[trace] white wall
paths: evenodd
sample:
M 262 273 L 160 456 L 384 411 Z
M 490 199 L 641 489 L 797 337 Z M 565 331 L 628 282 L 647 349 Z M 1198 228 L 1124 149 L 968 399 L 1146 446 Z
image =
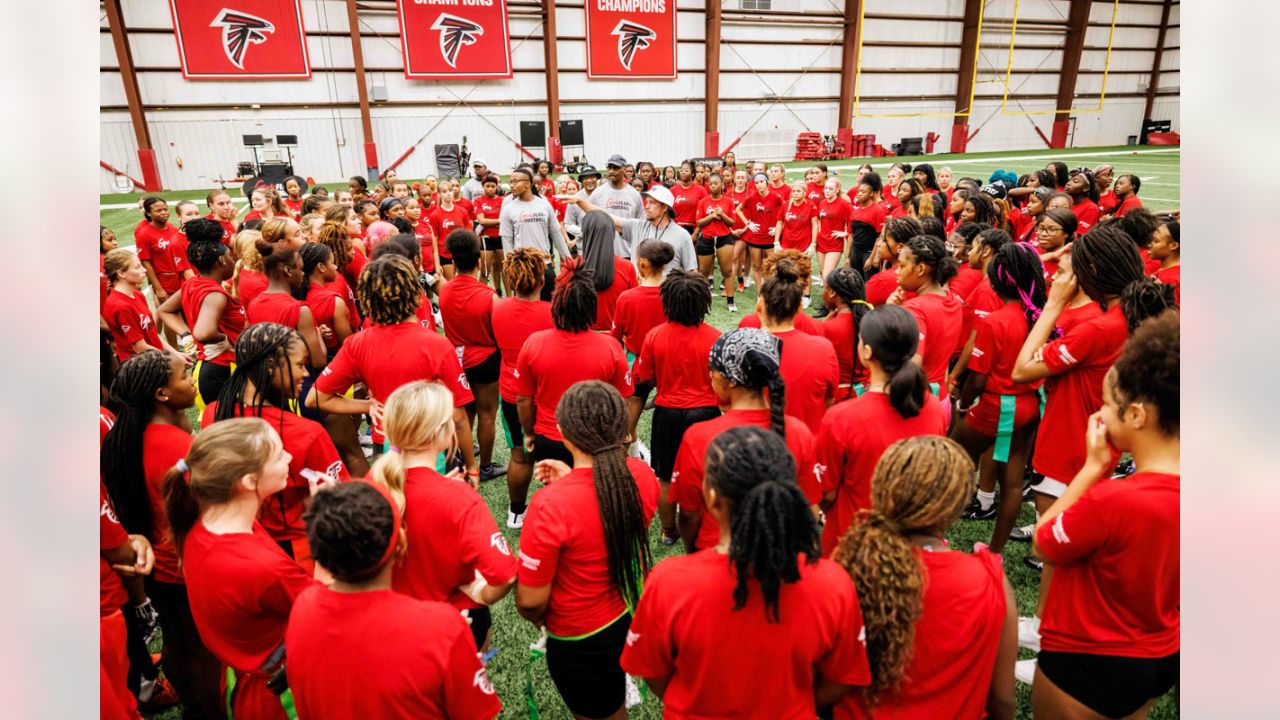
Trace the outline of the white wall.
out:
M 297 134 L 301 143 L 293 156 L 298 173 L 327 182 L 366 171 L 349 39 L 313 34 L 319 31 L 348 33 L 344 0 L 302 0 L 313 78 L 302 81 L 186 81 L 181 76 L 167 3 L 150 0 L 123 0 L 123 9 L 151 137 L 166 188 L 206 188 L 234 175 L 236 161 L 252 157 L 241 145 L 242 134 Z M 389 104 L 375 103 L 371 112 L 381 168 L 428 136 L 396 170 L 404 178 L 435 173 L 432 144 L 467 141 L 471 153 L 501 169 L 523 158 L 515 146 L 520 120 L 546 120 L 541 22 L 528 5 L 514 7 L 509 20 L 515 75 L 507 80 L 440 82 L 404 79 L 394 5 L 384 2 L 385 10 L 360 11 L 362 46 L 369 83 L 385 87 Z M 814 13 L 807 18 L 726 16 L 722 31 L 719 128 L 722 148 L 743 134 L 736 150 L 740 158 L 790 159 L 798 131 L 835 132 L 838 126 L 842 29 L 837 0 L 774 0 L 773 9 Z M 557 6 L 561 118 L 583 120 L 586 158 L 598 163 L 614 152 L 663 164 L 703 154 L 703 0 L 679 0 L 678 78 L 670 81 L 587 81 L 583 40 L 584 13 L 578 3 Z M 883 47 L 875 42 L 960 43 L 960 21 L 914 21 L 876 17 L 897 14 L 959 18 L 964 0 L 919 0 L 908 7 L 891 0 L 866 0 L 859 84 L 860 115 L 922 113 L 933 117 L 854 118 L 855 133 L 875 133 L 884 145 L 936 131 L 939 152 L 949 147 L 959 47 Z M 1008 100 L 1002 112 L 1013 0 L 987 0 L 970 130 L 981 128 L 968 147 L 975 151 L 1043 147 L 1034 127 L 1050 134 L 1067 0 L 1020 0 Z M 1150 81 L 1155 29 L 1116 27 L 1113 46 L 1144 49 L 1112 51 L 1104 104 L 1098 113 L 1098 97 L 1108 56 L 1105 49 L 1086 49 L 1081 62 L 1077 99 L 1071 145 L 1122 144 L 1140 129 L 1144 101 L 1140 95 Z M 110 35 L 101 32 L 101 159 L 137 175 L 136 145 Z M 1090 27 L 1085 46 L 1106 48 L 1112 3 L 1094 2 Z M 1118 23 L 1159 23 L 1160 6 L 1121 2 Z M 1178 89 L 1179 52 L 1166 50 L 1157 86 L 1163 91 Z M 1178 121 L 1177 95 L 1157 98 L 1154 117 Z M 1170 28 L 1165 46 L 1178 46 L 1178 29 Z M 102 191 L 113 191 L 113 176 L 103 171 Z M 1025 20 L 1061 21 L 1061 26 L 1028 25 Z M 740 8 L 740 0 L 726 0 L 726 12 Z M 654 100 L 652 104 L 616 102 L 629 99 Z M 253 109 L 251 104 L 299 106 Z M 775 46 L 742 41 L 779 41 Z M 1169 22 L 1179 22 L 1175 4 Z M 1017 116 L 1016 111 L 1051 112 Z M 763 99 L 772 93 L 787 102 Z

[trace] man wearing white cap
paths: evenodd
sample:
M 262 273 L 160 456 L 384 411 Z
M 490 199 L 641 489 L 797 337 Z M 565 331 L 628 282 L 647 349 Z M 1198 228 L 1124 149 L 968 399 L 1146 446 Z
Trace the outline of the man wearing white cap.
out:
M 483 179 L 489 172 L 485 160 L 477 159 L 473 163 L 473 170 L 472 177 L 462 186 L 461 191 L 462 197 L 469 201 L 474 202 L 475 198 L 479 197 L 484 195 L 483 183 Z
M 675 252 L 675 260 L 666 267 L 665 274 L 676 268 L 688 271 L 697 270 L 696 254 L 690 234 L 674 222 L 674 197 L 670 190 L 658 184 L 644 194 L 644 209 L 645 219 L 624 219 L 613 216 L 614 229 L 619 233 L 628 252 L 618 254 L 634 260 L 634 251 L 644 240 L 655 239 L 671 245 Z M 585 212 L 606 209 L 595 205 L 592 201 L 576 196 L 558 196 L 561 201 L 575 203 Z
M 627 182 L 625 171 L 627 163 L 623 156 L 614 153 L 606 162 L 606 172 L 607 182 L 601 184 L 589 196 L 590 203 L 618 219 L 634 219 L 643 221 L 645 217 L 644 203 L 638 191 Z M 634 245 L 627 244 L 620 233 L 615 238 L 615 254 L 630 259 Z

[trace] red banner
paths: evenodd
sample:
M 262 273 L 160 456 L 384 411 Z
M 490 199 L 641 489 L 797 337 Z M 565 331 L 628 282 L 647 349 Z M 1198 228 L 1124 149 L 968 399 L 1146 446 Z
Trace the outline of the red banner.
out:
M 169 0 L 183 74 L 186 79 L 303 79 L 312 77 L 299 0 Z
M 675 78 L 677 74 L 676 0 L 586 0 L 587 75 L 589 79 Z
M 512 70 L 506 0 L 397 0 L 406 79 L 420 79 L 511 78 Z

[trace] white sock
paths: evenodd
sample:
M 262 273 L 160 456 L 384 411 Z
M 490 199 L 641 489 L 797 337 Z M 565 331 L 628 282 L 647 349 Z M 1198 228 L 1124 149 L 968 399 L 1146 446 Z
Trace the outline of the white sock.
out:
M 978 490 L 976 494 L 981 509 L 985 511 L 991 508 L 995 500 L 995 492 L 986 492 Z

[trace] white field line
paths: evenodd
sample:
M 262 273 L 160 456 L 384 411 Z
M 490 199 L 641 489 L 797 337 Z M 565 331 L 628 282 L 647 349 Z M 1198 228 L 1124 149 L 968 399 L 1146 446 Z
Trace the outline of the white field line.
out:
M 132 203 L 124 203 L 100 205 L 100 210 L 130 209 L 131 208 L 141 210 L 137 201 Z M 246 198 L 238 198 L 232 197 L 232 203 L 246 204 L 249 200 Z
M 1176 153 L 1180 153 L 1180 148 L 1167 149 L 1134 151 L 1113 151 L 1090 153 L 1075 153 L 1052 156 L 1043 154 L 990 157 L 969 159 L 940 160 L 930 163 L 938 166 L 945 165 L 959 165 L 996 164 L 1007 161 L 1044 159 L 1048 161 L 1056 159 L 1066 161 L 1072 158 L 1087 158 L 1117 156 L 1139 156 Z M 860 164 L 851 164 L 829 165 L 829 169 L 856 169 Z M 917 157 L 926 162 L 929 156 L 906 156 L 905 160 L 914 161 Z M 875 158 L 876 161 L 896 162 L 898 158 Z

